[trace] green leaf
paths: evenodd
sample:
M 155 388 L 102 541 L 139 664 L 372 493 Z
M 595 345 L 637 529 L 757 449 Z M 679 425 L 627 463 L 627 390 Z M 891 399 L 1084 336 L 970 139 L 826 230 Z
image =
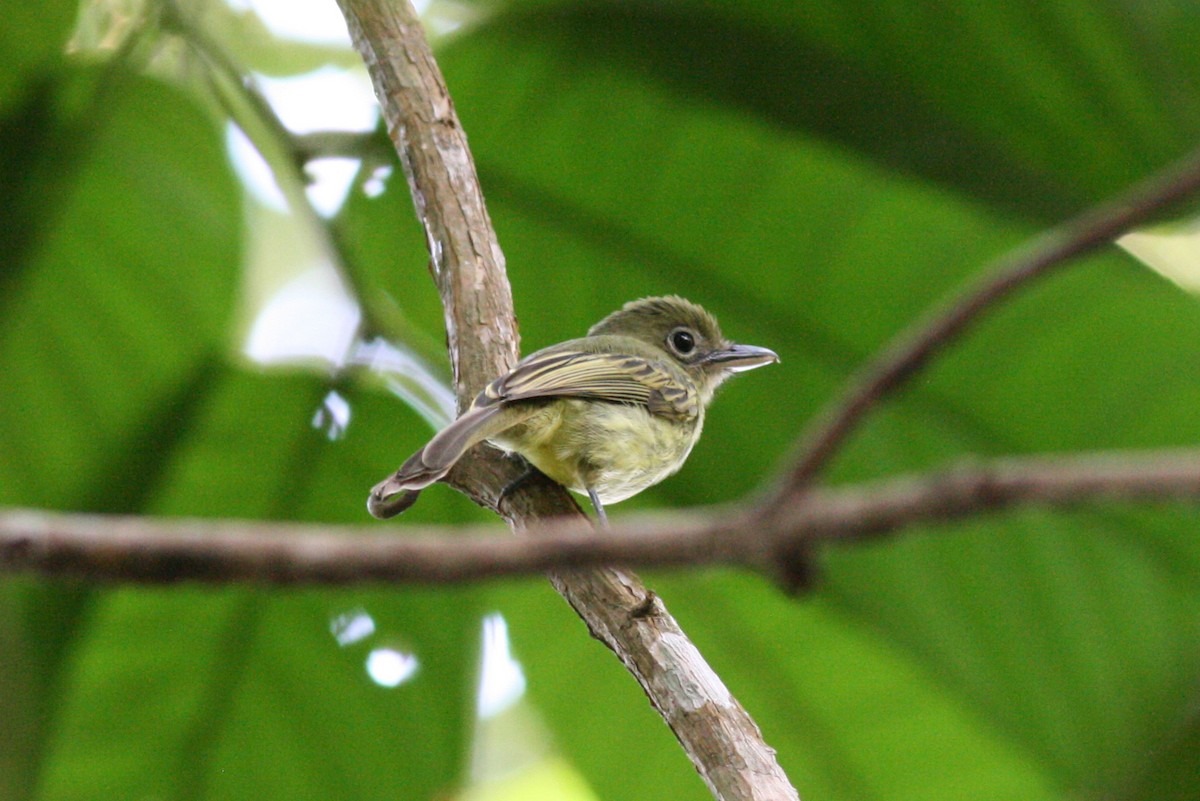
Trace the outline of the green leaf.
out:
M 97 596 L 72 645 L 68 687 L 59 701 L 42 788 L 43 798 L 86 798 L 97 785 L 123 797 L 153 794 L 174 798 L 213 798 L 284 793 L 293 798 L 327 798 L 331 795 L 432 797 L 457 783 L 466 753 L 480 612 L 470 588 L 443 595 L 426 589 L 310 591 L 178 588 L 110 591 Z M 234 518 L 301 517 L 342 522 L 364 520 L 365 470 L 378 470 L 386 440 L 383 427 L 396 404 L 344 388 L 352 413 L 344 438 L 334 441 L 310 421 L 329 387 L 314 377 L 261 376 L 226 370 L 216 373 L 180 425 L 186 430 L 158 471 L 146 511 L 158 515 L 208 515 Z M 385 649 L 417 660 L 414 678 L 394 688 L 379 686 L 369 678 L 369 656 Z M 369 635 L 339 643 L 339 631 L 355 618 L 371 622 Z M 424 513 L 463 518 L 434 496 Z M 416 429 L 415 417 L 392 414 Z
M 91 798 L 98 786 L 119 797 L 221 798 L 286 796 L 297 799 L 340 797 L 432 797 L 455 784 L 465 751 L 477 616 L 468 614 L 467 591 L 445 598 L 423 591 L 264 592 L 260 590 L 175 588 L 170 590 L 123 590 L 106 594 L 76 650 L 69 695 L 57 720 L 42 798 Z M 417 659 L 414 677 L 394 687 L 376 685 L 366 670 L 372 654 L 387 650 Z M 372 620 L 375 632 L 361 641 L 339 646 L 330 628 L 340 619 Z M 457 614 L 441 613 L 447 603 Z
M 29 90 L 40 82 L 40 76 L 55 71 L 65 48 L 79 8 L 78 0 L 49 0 L 41 3 L 6 2 L 0 7 L 5 23 L 0 30 L 0 115 L 6 114 L 18 103 L 27 98 Z
M 8 254 L 0 312 L 0 366 L 11 413 L 1 416 L 0 489 L 1 502 L 127 513 L 365 521 L 365 490 L 428 430 L 389 399 L 339 386 L 351 409 L 349 427 L 337 442 L 313 418 L 333 386 L 321 377 L 249 374 L 226 366 L 240 262 L 241 208 L 217 129 L 188 99 L 162 84 L 114 72 L 69 74 L 40 91 L 36 112 L 61 154 L 31 148 L 46 169 L 5 213 L 28 224 Z M 95 795 L 203 798 L 246 794 L 323 798 L 338 795 L 429 797 L 456 785 L 465 759 L 480 612 L 467 589 L 447 599 L 429 591 L 274 592 L 246 588 L 100 589 L 56 582 L 5 579 L 0 586 L 0 674 L 3 678 L 0 789 L 5 798 L 87 798 Z M 379 686 L 368 675 L 367 658 L 382 648 L 414 656 L 419 666 L 412 680 L 393 689 Z M 373 634 L 341 646 L 330 629 L 345 616 L 373 620 Z M 432 493 L 423 514 L 462 519 L 472 513 L 445 508 L 449 497 Z M 75 127 L 84 116 L 96 127 Z
M 0 502 L 113 511 L 137 508 L 144 483 L 129 481 L 123 497 L 93 480 L 97 468 L 136 475 L 162 454 L 162 439 L 178 435 L 170 418 L 194 396 L 194 387 L 224 346 L 238 270 L 240 201 L 213 125 L 189 102 L 162 84 L 111 71 L 104 73 L 72 73 L 40 96 L 47 144 L 65 143 L 52 184 L 33 187 L 5 215 L 16 227 L 26 223 L 25 234 L 8 244 L 0 322 L 0 366 L 8 391 L 28 413 L 0 417 L 0 434 L 7 446 L 0 458 Z M 60 154 L 42 153 L 43 166 Z M 95 127 L 78 130 L 82 118 Z M 90 99 L 70 100 L 91 91 Z
M 1049 219 L 1100 197 L 1175 155 L 1200 127 L 1185 108 L 1155 119 L 1169 88 L 1128 78 L 1101 58 L 1118 31 L 1110 22 L 1061 27 L 1080 8 L 982 7 L 937 19 L 920 9 L 854 9 L 877 27 L 841 26 L 836 10 L 786 11 L 758 4 L 741 14 L 710 4 L 673 4 L 647 9 L 575 6 L 502 14 L 445 50 L 441 60 L 471 140 L 507 260 L 529 349 L 574 335 L 632 296 L 679 291 L 713 308 L 731 337 L 778 349 L 784 363 L 731 382 L 714 404 L 703 439 L 680 475 L 623 506 L 671 507 L 733 499 L 761 482 L 787 451 L 787 444 L 854 366 L 992 258 L 1036 230 L 1014 218 Z M 1048 797 L 1105 792 L 1141 774 L 1200 669 L 1195 576 L 1200 550 L 1176 511 L 1107 509 L 1077 515 L 1015 514 L 828 554 L 823 590 L 798 610 L 750 585 L 690 575 L 660 586 L 664 598 L 766 732 L 805 797 Z M 932 467 L 972 454 L 1181 445 L 1200 439 L 1195 341 L 1200 341 L 1200 307 L 1113 252 L 1040 283 L 994 314 L 893 404 L 877 412 L 832 469 L 839 481 Z M 639 698 L 597 647 L 547 639 L 540 608 L 512 620 L 532 691 L 588 779 L 607 797 L 704 797 L 667 737 L 656 743 Z M 604 724 L 581 713 L 580 685 L 605 698 Z M 846 105 L 823 104 L 822 86 L 848 77 Z M 994 148 L 1005 154 L 970 171 L 963 166 Z M 1038 39 L 1030 31 L 1050 20 L 1060 36 Z M 1185 63 L 1193 54 L 1168 51 L 1162 62 Z M 958 39 L 947 28 L 967 18 L 971 27 Z M 1129 37 L 1165 33 L 1137 27 Z M 877 76 L 881 93 L 862 92 Z
M 134 78 L 114 68 L 105 72 L 71 71 L 27 83 L 27 101 L 4 121 L 5 138 L 21 145 L 4 149 L 2 175 L 19 177 L 1 214 L 5 268 L 0 277 L 0 366 L 8 414 L 0 415 L 0 503 L 114 511 L 136 511 L 153 488 L 153 474 L 179 433 L 176 417 L 185 413 L 223 343 L 237 274 L 239 196 L 227 168 L 214 127 L 186 100 L 159 83 Z M 16 724 L 2 749 L 5 797 L 28 797 L 44 758 L 44 741 L 70 684 L 65 665 L 94 598 L 73 584 L 5 580 L 0 586 L 5 608 L 20 612 L 5 618 L 0 670 L 10 684 L 2 702 Z
M 784 3 L 520 4 L 463 33 L 440 53 L 506 253 L 527 351 L 573 336 L 632 297 L 677 291 L 713 309 L 732 338 L 777 349 L 784 362 L 729 383 L 710 412 L 704 437 L 682 473 L 614 511 L 732 501 L 766 482 L 798 432 L 858 364 L 997 253 L 1171 159 L 1200 138 L 1196 14 L 1173 2 L 984 3 L 948 10 L 893 1 L 819 6 Z M 651 581 L 735 695 L 748 707 L 804 798 L 1193 797 L 1200 553 L 1190 509 L 1112 507 L 1063 514 L 1028 509 L 823 554 L 823 583 L 816 597 L 790 601 L 755 577 L 680 572 Z M 161 514 L 363 521 L 364 490 L 427 439 L 429 427 L 395 400 L 347 379 L 231 369 L 226 358 L 242 221 L 216 128 L 172 89 L 112 72 L 57 76 L 31 66 L 2 112 L 0 170 L 11 200 L 0 210 L 0 373 L 9 412 L 0 417 L 0 503 Z M 707 792 L 632 680 L 549 590 L 530 579 L 469 590 L 275 591 L 243 588 L 92 591 L 56 583 L 4 579 L 0 606 L 0 795 L 17 798 L 132 797 L 433 797 L 454 792 L 467 746 L 478 612 L 498 606 L 506 615 L 535 700 L 568 756 L 603 798 L 707 798 Z M 1182 445 L 1198 440 L 1200 310 L 1192 299 L 1113 250 L 1046 280 L 996 312 L 867 424 L 832 467 L 831 479 L 843 482 L 938 466 L 965 455 Z M 405 185 L 396 171 L 382 197 L 357 193 L 336 225 L 355 285 L 378 328 L 440 359 L 441 314 Z M 367 679 L 366 654 L 384 647 L 415 655 L 422 665 L 411 681 L 386 690 Z M 437 486 L 400 523 L 483 519 L 469 502 Z M 351 422 L 340 439 L 313 428 L 314 415 L 332 389 L 349 403 Z M 330 632 L 340 617 L 363 612 L 375 621 L 375 634 L 343 647 Z
M 1049 5 L 1030 0 L 1008 3 L 979 3 L 952 10 L 895 0 L 835 4 L 818 8 L 777 0 L 754 2 L 680 0 L 641 6 L 555 2 L 493 4 L 505 9 L 484 30 L 472 33 L 471 44 L 487 39 L 523 54 L 522 64 L 506 64 L 508 73 L 528 70 L 547 54 L 557 51 L 561 70 L 543 86 L 563 86 L 574 81 L 576 70 L 605 64 L 637 78 L 648 87 L 726 112 L 755 116 L 768 126 L 823 140 L 892 169 L 949 186 L 1011 214 L 1052 221 L 1103 194 L 1109 194 L 1193 147 L 1200 129 L 1199 55 L 1187 43 L 1200 34 L 1200 20 L 1180 3 L 1154 2 L 1133 7 L 1110 0 L 1068 0 Z M 530 82 L 515 76 L 513 86 L 528 87 Z M 460 103 L 468 116 L 478 103 Z

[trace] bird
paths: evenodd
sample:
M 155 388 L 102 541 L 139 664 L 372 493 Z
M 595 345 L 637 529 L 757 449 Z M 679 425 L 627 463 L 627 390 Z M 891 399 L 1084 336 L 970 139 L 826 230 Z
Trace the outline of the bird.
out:
M 681 468 L 701 434 L 706 409 L 720 384 L 730 375 L 780 361 L 771 349 L 732 343 L 723 336 L 715 317 L 698 305 L 676 295 L 632 300 L 591 327 L 584 337 L 563 342 L 532 353 L 480 391 L 468 408 L 369 493 L 368 511 L 383 520 L 409 508 L 421 490 L 442 478 L 471 447 L 485 441 L 508 453 L 522 456 L 531 466 L 563 486 L 590 499 L 601 527 L 607 527 L 606 506 L 618 503 L 669 477 Z

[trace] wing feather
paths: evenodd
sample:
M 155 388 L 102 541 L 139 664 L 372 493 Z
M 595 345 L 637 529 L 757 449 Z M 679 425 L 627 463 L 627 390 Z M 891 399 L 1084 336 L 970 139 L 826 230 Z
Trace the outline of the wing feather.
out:
M 668 417 L 686 418 L 695 417 L 698 412 L 698 396 L 685 374 L 642 356 L 618 353 L 599 353 L 580 350 L 556 350 L 543 354 L 535 354 L 520 363 L 509 373 L 494 381 L 480 393 L 473 405 L 477 409 L 503 403 L 553 397 L 574 397 L 645 406 L 653 413 Z

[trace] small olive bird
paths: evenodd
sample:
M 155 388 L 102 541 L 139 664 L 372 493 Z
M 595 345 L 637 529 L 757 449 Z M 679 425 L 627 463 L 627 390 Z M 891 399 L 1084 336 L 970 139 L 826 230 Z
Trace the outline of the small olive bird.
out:
M 486 387 L 465 412 L 404 463 L 395 474 L 373 487 L 367 507 L 375 517 L 389 518 L 413 504 L 419 491 L 443 477 L 468 449 L 482 440 L 520 456 L 551 479 L 591 499 L 602 526 L 607 523 L 604 507 L 630 497 L 679 471 L 700 435 L 705 411 L 719 385 L 731 374 L 779 361 L 777 354 L 766 348 L 734 344 L 724 338 L 714 317 L 699 306 L 675 295 L 634 300 L 590 328 L 586 337 L 570 340 L 533 353 Z

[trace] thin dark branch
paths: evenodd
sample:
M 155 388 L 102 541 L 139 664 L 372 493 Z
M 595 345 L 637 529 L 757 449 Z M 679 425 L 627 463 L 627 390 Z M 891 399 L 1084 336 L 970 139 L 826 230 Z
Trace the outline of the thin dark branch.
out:
M 1071 221 L 1036 238 L 989 266 L 979 281 L 930 318 L 914 324 L 852 377 L 845 391 L 821 413 L 800 440 L 797 459 L 781 479 L 776 497 L 770 503 L 776 510 L 809 487 L 869 411 L 919 372 L 936 354 L 959 339 L 976 321 L 1021 287 L 1080 256 L 1100 248 L 1184 198 L 1200 190 L 1200 149 L 1179 163 L 1142 182 L 1111 202 L 1088 211 Z
M 640 517 L 618 522 L 610 533 L 597 534 L 576 518 L 546 522 L 530 537 L 496 537 L 494 528 L 405 527 L 403 536 L 380 536 L 380 527 L 345 527 L 218 520 L 181 520 L 65 514 L 31 510 L 0 511 L 0 569 L 101 580 L 157 584 L 190 581 L 221 583 L 247 581 L 271 584 L 450 583 L 610 565 L 749 567 L 777 577 L 796 574 L 796 559 L 808 559 L 814 546 L 861 541 L 1015 506 L 1066 508 L 1097 502 L 1200 502 L 1200 450 L 1174 450 L 1001 460 L 840 489 L 814 488 L 800 505 L 762 525 L 749 509 L 698 509 L 666 516 Z
M 963 464 L 949 470 L 897 478 L 840 489 L 813 490 L 803 503 L 784 516 L 785 544 L 853 542 L 896 533 L 912 526 L 946 522 L 1019 505 L 1064 509 L 1102 502 L 1194 502 L 1200 500 L 1200 448 L 1141 451 L 1112 451 L 1053 457 L 1049 456 L 1003 459 Z

